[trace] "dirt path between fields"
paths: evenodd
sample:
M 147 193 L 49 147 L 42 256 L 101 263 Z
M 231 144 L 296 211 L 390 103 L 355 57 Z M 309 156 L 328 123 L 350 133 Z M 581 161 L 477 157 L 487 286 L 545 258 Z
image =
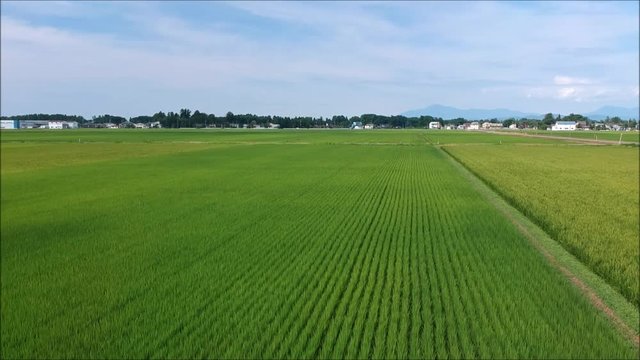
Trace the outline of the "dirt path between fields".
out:
M 585 144 L 606 145 L 640 145 L 636 142 L 623 141 L 607 140 L 600 140 L 581 138 L 566 137 L 546 135 L 530 134 L 513 132 L 497 131 L 485 131 L 488 133 L 503 135 L 515 136 L 528 137 L 561 140 L 568 141 Z
M 436 146 L 456 165 L 460 168 L 469 179 L 474 187 L 483 194 L 484 197 L 508 219 L 547 260 L 551 266 L 560 271 L 572 284 L 577 287 L 591 303 L 594 307 L 603 312 L 619 332 L 633 344 L 636 348 L 640 347 L 640 335 L 631 327 L 608 305 L 603 300 L 593 288 L 577 276 L 569 269 L 558 261 L 558 259 L 549 251 L 544 246 L 522 221 L 517 218 L 511 211 L 518 211 L 505 201 L 501 196 L 491 189 L 479 178 L 447 152 L 443 150 L 440 146 Z M 490 191 L 491 195 L 485 193 Z
M 538 251 L 540 251 L 553 267 L 557 269 L 575 285 L 589 300 L 594 306 L 605 314 L 619 331 L 637 347 L 640 347 L 640 336 L 619 317 L 617 313 L 606 304 L 590 286 L 576 276 L 568 269 L 559 263 L 556 258 L 541 245 L 534 236 L 530 233 L 526 227 L 506 211 L 501 211 L 518 229 L 530 242 Z

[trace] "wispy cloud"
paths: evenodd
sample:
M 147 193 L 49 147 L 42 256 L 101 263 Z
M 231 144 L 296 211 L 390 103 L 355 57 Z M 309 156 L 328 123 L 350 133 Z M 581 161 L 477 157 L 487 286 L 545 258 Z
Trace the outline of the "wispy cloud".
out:
M 114 2 L 2 2 L 1 38 L 2 112 L 9 113 L 45 111 L 78 112 L 86 115 L 107 112 L 131 115 L 135 113 L 173 110 L 185 106 L 215 113 L 236 112 L 330 115 L 338 112 L 350 115 L 367 112 L 396 113 L 437 102 L 462 107 L 513 107 L 524 111 L 585 112 L 603 104 L 632 105 L 638 102 L 638 30 L 637 3 L 455 2 L 232 2 L 228 3 Z

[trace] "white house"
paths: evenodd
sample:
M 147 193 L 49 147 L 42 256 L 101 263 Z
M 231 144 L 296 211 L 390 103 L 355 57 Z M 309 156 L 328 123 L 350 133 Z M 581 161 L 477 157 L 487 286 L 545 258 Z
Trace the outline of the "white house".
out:
M 50 129 L 77 129 L 78 127 L 78 123 L 74 121 L 69 122 L 67 121 L 49 121 L 47 127 Z
M 364 129 L 374 129 L 374 125 L 372 124 L 365 124 L 364 127 Z
M 435 122 L 430 122 L 429 125 L 429 129 L 440 129 L 441 127 L 441 126 L 440 122 L 437 122 L 433 121 Z
M 567 131 L 576 130 L 576 122 L 570 121 L 558 121 L 552 126 L 551 130 L 554 131 Z
M 509 124 L 509 129 L 517 129 L 517 125 L 514 123 L 510 125 Z
M 468 129 L 473 130 L 479 130 L 480 128 L 480 123 L 478 122 L 471 122 L 471 123 L 468 128 Z
M 61 121 L 49 121 L 48 126 L 49 129 L 62 129 L 66 127 L 65 124 L 66 126 L 65 122 Z

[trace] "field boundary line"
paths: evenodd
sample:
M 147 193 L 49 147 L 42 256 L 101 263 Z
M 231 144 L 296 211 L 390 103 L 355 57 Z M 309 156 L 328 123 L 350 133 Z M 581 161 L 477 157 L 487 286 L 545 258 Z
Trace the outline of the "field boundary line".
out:
M 558 136 L 537 134 L 519 133 L 515 132 L 499 131 L 487 131 L 487 133 L 503 135 L 538 138 L 549 139 L 554 139 L 585 144 L 610 145 L 633 145 L 638 146 L 640 143 L 631 141 L 602 140 L 598 140 L 585 138 L 578 138 L 563 136 Z
M 639 324 L 640 315 L 636 307 L 614 289 L 604 280 L 571 254 L 539 227 L 517 209 L 510 204 L 495 191 L 480 177 L 464 165 L 454 156 L 441 146 L 433 146 L 438 148 L 459 172 L 472 186 L 478 192 L 513 224 L 520 233 L 524 235 L 531 245 L 542 254 L 552 267 L 556 269 L 574 285 L 589 301 L 595 308 L 602 312 L 617 330 L 636 347 L 640 347 Z

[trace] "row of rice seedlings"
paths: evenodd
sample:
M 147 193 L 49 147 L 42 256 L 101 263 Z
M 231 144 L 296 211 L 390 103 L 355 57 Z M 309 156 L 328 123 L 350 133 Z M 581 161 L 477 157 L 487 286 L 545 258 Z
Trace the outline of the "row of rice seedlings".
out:
M 344 322 L 341 333 L 351 335 L 344 338 L 334 350 L 333 354 L 337 357 L 355 358 L 364 348 L 368 352 L 370 335 L 373 331 L 372 325 L 375 320 L 377 302 L 375 295 L 379 293 L 379 285 L 382 280 L 380 274 L 384 265 L 385 252 L 389 243 L 384 231 L 388 228 L 388 216 L 387 212 L 393 197 L 393 183 L 389 183 L 381 189 L 380 193 L 384 195 L 379 206 L 380 210 L 376 215 L 366 236 L 367 240 L 372 242 L 371 252 L 366 255 L 370 259 L 367 271 L 363 273 L 358 282 L 361 292 L 360 302 L 351 302 L 347 312 L 348 320 Z M 395 174 L 398 168 L 396 164 L 389 164 L 393 171 L 395 183 Z
M 336 312 L 336 320 L 331 325 L 327 333 L 327 339 L 323 348 L 324 352 L 319 353 L 321 357 L 342 358 L 350 341 L 355 338 L 364 324 L 355 325 L 357 313 L 361 306 L 370 278 L 372 264 L 377 257 L 376 251 L 380 239 L 376 235 L 385 222 L 388 203 L 385 199 L 391 183 L 396 181 L 395 177 L 389 176 L 388 182 L 377 184 L 374 188 L 379 189 L 377 193 L 377 204 L 374 211 L 366 216 L 369 220 L 367 226 L 359 233 L 352 234 L 353 237 L 361 237 L 368 245 L 357 261 L 355 274 L 351 278 L 347 287 L 347 291 Z M 391 170 L 396 167 L 390 163 L 386 166 Z
M 359 254 L 355 252 L 340 262 L 340 268 L 346 269 L 341 273 L 336 270 L 338 277 L 331 281 L 332 290 L 322 294 L 323 298 L 320 303 L 323 306 L 317 306 L 314 311 L 306 321 L 305 328 L 302 333 L 306 341 L 303 347 L 302 357 L 317 356 L 323 352 L 331 351 L 330 344 L 324 342 L 330 326 L 335 320 L 335 313 L 349 282 L 353 268 L 357 259 L 353 257 Z M 359 216 L 357 221 L 352 222 L 349 230 L 339 235 L 339 241 L 351 242 L 359 244 L 358 250 L 360 251 L 362 246 L 365 242 L 370 244 L 369 240 L 361 236 L 353 236 L 367 230 L 371 223 L 371 219 L 366 216 Z M 375 194 L 367 200 L 368 208 L 361 213 L 366 214 L 370 214 L 377 210 L 381 212 L 380 206 L 385 203 L 383 200 L 386 195 L 384 191 Z M 385 169 L 385 176 L 381 177 L 382 182 L 373 188 L 381 187 L 386 188 L 389 183 L 393 181 L 393 171 L 390 169 Z M 314 322 L 320 327 L 315 328 Z
M 361 357 L 378 358 L 384 357 L 385 344 L 387 334 L 386 329 L 388 322 L 389 307 L 391 306 L 391 295 L 393 280 L 393 274 L 392 267 L 397 248 L 395 240 L 395 234 L 399 222 L 398 205 L 402 190 L 402 184 L 398 182 L 392 185 L 388 201 L 390 209 L 387 215 L 386 226 L 381 235 L 385 244 L 382 261 L 377 275 L 381 281 L 374 290 L 373 309 L 375 315 L 372 319 L 373 327 L 370 334 L 365 334 L 363 345 L 369 343 L 369 347 Z M 395 171 L 399 173 L 403 170 L 399 168 Z
M 173 294 L 171 289 L 165 285 L 166 291 L 165 295 L 160 295 L 160 298 L 169 298 L 178 303 L 182 303 L 192 305 L 204 303 L 201 307 L 194 308 L 194 313 L 200 313 L 204 311 L 209 307 L 218 308 L 214 301 L 223 299 L 229 294 L 229 290 L 234 288 L 248 276 L 254 275 L 260 273 L 260 266 L 253 269 L 243 269 L 251 271 L 239 271 L 239 268 L 222 267 L 217 270 L 221 273 L 238 274 L 224 285 L 224 277 L 216 279 L 218 283 L 216 287 L 204 286 L 208 282 L 201 272 L 209 270 L 205 267 L 210 266 L 211 261 L 205 261 L 206 257 L 198 256 L 189 266 L 188 268 L 184 268 L 178 273 L 184 281 L 172 279 L 172 276 L 163 279 L 163 284 L 171 284 L 174 289 L 178 287 L 183 290 L 185 282 L 189 282 L 201 289 L 207 291 L 206 293 L 188 291 L 177 294 Z M 202 324 L 197 321 L 190 322 L 188 317 L 179 319 L 175 329 L 179 329 L 181 336 L 177 336 L 171 333 L 165 336 L 151 338 L 156 344 L 152 346 L 148 343 L 147 345 L 160 351 L 169 344 L 165 344 L 165 339 L 178 339 L 189 334 L 193 325 Z M 265 245 L 262 254 L 258 252 L 246 252 L 245 257 L 249 264 L 258 263 L 265 253 L 271 249 Z M 228 251 L 231 256 L 237 250 L 229 246 L 218 249 L 221 255 Z M 193 277 L 195 268 L 202 268 L 196 273 L 200 276 Z M 170 323 L 160 327 L 162 329 L 168 327 L 172 327 Z M 227 237 L 227 241 L 233 241 L 233 240 Z M 251 229 L 251 226 L 246 226 L 247 229 Z M 155 289 L 155 294 L 160 289 Z M 215 293 L 210 293 L 212 289 Z M 195 298 L 197 295 L 200 299 Z M 160 288 L 164 287 L 160 284 Z M 188 325 L 181 325 L 184 323 Z M 143 334 L 140 335 L 145 338 Z
M 270 345 L 275 346 L 282 351 L 289 351 L 291 341 L 298 337 L 293 335 L 298 332 L 303 323 L 299 322 L 289 323 L 296 320 L 296 316 L 303 306 L 309 306 L 310 299 L 307 294 L 309 286 L 309 281 L 318 280 L 313 278 L 320 273 L 326 273 L 330 272 L 330 268 L 327 262 L 323 260 L 326 267 L 318 270 L 313 266 L 313 262 L 319 259 L 331 259 L 333 254 L 337 253 L 341 250 L 332 247 L 345 244 L 344 242 L 336 241 L 330 241 L 328 247 L 322 240 L 328 240 L 337 236 L 343 227 L 350 223 L 352 219 L 343 216 L 337 212 L 330 221 L 333 225 L 333 229 L 326 232 L 321 240 L 315 242 L 316 246 L 307 253 L 311 255 L 320 254 L 320 256 L 306 257 L 297 268 L 304 268 L 307 270 L 300 273 L 300 279 L 290 280 L 291 288 L 284 291 L 285 294 L 290 294 L 280 308 L 272 312 L 273 318 L 268 320 L 269 323 L 274 322 L 280 325 L 269 330 L 289 330 L 284 334 L 288 337 L 280 343 L 276 343 L 275 339 L 265 335 L 265 340 L 269 340 Z M 294 241 L 304 243 L 303 239 L 316 236 L 318 234 L 312 233 L 305 237 L 295 236 Z M 359 198 L 355 198 L 351 201 L 358 201 L 362 200 L 362 193 Z M 354 183 L 354 187 L 361 185 Z M 308 227 L 308 229 L 313 229 L 313 227 Z
M 353 328 L 356 319 L 359 302 L 352 301 L 348 298 L 341 302 L 344 316 L 341 322 L 336 323 L 333 329 L 339 329 L 333 338 L 337 338 L 338 342 L 332 349 L 331 357 L 341 357 L 343 353 L 347 350 L 346 347 L 353 335 L 359 333 L 360 329 Z M 372 249 L 375 249 L 377 244 L 381 239 L 375 235 L 379 232 L 380 226 L 385 226 L 385 221 L 390 203 L 388 189 L 395 187 L 392 185 L 398 182 L 398 178 L 396 174 L 396 170 L 401 167 L 401 161 L 392 165 L 394 169 L 394 174 L 392 184 L 384 187 L 381 192 L 382 196 L 375 215 L 371 218 L 371 222 L 366 230 L 368 232 L 363 236 L 373 243 Z M 361 282 L 367 283 L 369 280 L 367 273 L 361 273 L 352 282 L 351 289 L 362 293 L 367 288 Z M 367 257 L 376 256 L 375 252 L 370 255 L 367 252 Z M 329 356 L 328 351 L 325 355 Z M 342 322 L 342 327 L 339 326 Z
M 265 193 L 248 192 L 245 196 L 267 204 L 259 209 L 247 208 L 247 219 L 238 222 L 242 227 L 228 225 L 216 236 L 203 236 L 196 227 L 211 220 L 204 203 L 191 209 L 185 202 L 174 209 L 191 219 L 165 234 L 151 228 L 143 228 L 161 239 L 143 238 L 146 246 L 126 237 L 131 253 L 113 254 L 112 270 L 128 278 L 118 301 L 97 317 L 86 316 L 88 297 L 97 295 L 94 288 L 82 287 L 79 291 L 92 291 L 65 303 L 79 310 L 78 319 L 96 319 L 79 335 L 71 333 L 80 329 L 76 319 L 50 321 L 62 330 L 55 345 L 41 349 L 41 354 L 90 354 L 116 357 L 134 353 L 141 357 L 264 357 L 311 357 L 323 354 L 330 357 L 479 357 L 629 357 L 630 353 L 616 335 L 559 276 L 551 271 L 541 258 L 494 212 L 463 186 L 432 148 L 393 148 L 388 156 L 401 159 L 353 172 L 348 185 L 331 194 L 336 182 L 308 183 L 279 200 L 288 184 Z M 318 211 L 333 211 L 327 221 L 331 226 L 313 225 Z M 133 222 L 117 226 L 116 235 L 133 227 L 136 235 L 143 235 Z M 332 197 L 354 205 L 335 208 L 324 198 Z M 299 207 L 286 199 L 295 198 L 320 205 Z M 300 222 L 287 221 L 286 211 L 297 211 Z M 158 255 L 167 252 L 159 262 L 142 252 L 151 250 Z M 77 268 L 98 273 L 89 262 Z M 370 186 L 362 186 L 365 174 L 372 174 Z M 455 199 L 467 196 L 474 209 Z M 175 195 L 188 198 L 193 194 L 189 191 Z M 208 178 L 205 173 L 190 179 Z M 136 265 L 135 256 L 141 256 L 142 262 Z M 97 345 L 94 335 L 104 339 Z M 480 222 L 475 215 L 485 213 Z M 364 148 L 355 155 L 365 156 Z M 357 218 L 360 213 L 374 216 Z M 323 156 L 338 156 L 338 151 Z M 245 206 L 251 204 L 237 198 Z M 265 221 L 268 213 L 273 221 Z
M 264 238 L 258 234 L 254 234 L 259 238 L 267 243 L 273 242 L 278 243 L 274 239 Z M 253 288 L 255 293 L 264 295 L 269 291 L 262 291 L 262 288 L 256 288 L 255 286 L 251 288 Z M 260 284 L 265 283 L 270 284 L 269 288 L 273 288 L 274 283 L 267 279 L 264 281 L 257 282 Z M 245 314 L 244 308 L 239 311 L 235 311 L 235 313 L 240 314 Z M 267 272 L 272 275 L 277 274 L 277 271 Z M 294 247 L 294 250 L 301 254 L 302 250 L 300 249 L 295 249 Z M 299 234 L 303 237 L 309 234 Z M 313 203 L 314 199 L 307 199 Z M 250 306 L 246 309 L 255 309 Z M 231 350 L 233 348 L 227 347 L 227 349 Z M 280 279 L 280 277 L 276 276 L 276 279 Z M 280 254 L 286 256 L 288 254 Z M 275 233 L 279 233 L 276 230 Z M 294 259 L 298 259 L 295 256 Z M 267 290 L 269 289 L 264 289 Z
M 290 314 L 290 312 L 287 312 L 287 314 Z
M 296 236 L 296 234 L 290 234 L 295 237 L 296 242 L 294 243 L 304 243 L 306 242 L 297 241 L 299 237 L 300 238 L 307 238 L 307 237 L 312 235 L 313 234 L 304 233 L 304 232 Z M 253 309 L 254 304 L 250 306 L 247 306 L 246 309 L 241 309 L 235 312 L 235 313 L 240 314 L 244 314 L 248 313 L 245 310 Z M 275 275 L 275 279 L 283 279 L 286 277 L 280 277 L 275 268 L 274 271 L 270 271 L 266 273 L 268 274 Z M 259 236 L 257 237 L 259 238 L 266 243 L 272 243 L 277 239 L 263 238 Z M 254 292 L 257 294 L 266 294 L 266 292 L 261 288 L 257 288 L 257 290 L 254 286 Z M 270 284 L 269 288 L 273 288 L 273 283 L 272 281 L 268 279 L 263 282 L 261 281 L 258 283 L 265 283 Z M 295 249 L 294 247 L 294 251 L 296 251 L 300 253 L 303 253 L 306 252 L 301 249 Z M 309 203 L 315 203 L 314 199 L 308 199 Z M 282 264 L 286 264 L 289 265 L 292 263 L 286 262 L 282 262 Z M 287 258 L 288 256 L 285 252 L 284 254 L 280 254 Z M 233 348 L 232 347 L 228 347 L 227 348 L 230 352 Z M 252 304 L 255 302 L 253 301 L 249 302 L 247 302 L 247 304 L 251 303 Z M 310 228 L 305 228 L 305 230 L 309 230 L 310 232 Z M 247 298 L 252 299 L 251 295 Z M 275 233 L 279 233 L 276 230 Z M 297 284 L 299 283 L 295 282 L 293 283 Z M 287 311 L 288 314 L 288 310 L 283 310 Z M 304 217 L 304 214 L 300 214 L 303 215 Z M 259 300 L 258 303 L 260 303 Z M 278 311 L 278 309 L 275 310 Z M 260 313 L 260 311 L 257 312 Z
M 397 347 L 403 344 L 398 342 L 406 339 L 406 337 L 399 333 L 400 329 L 400 322 L 408 316 L 401 313 L 402 303 L 407 299 L 402 297 L 401 291 L 404 280 L 402 276 L 402 262 L 407 260 L 402 257 L 402 249 L 404 246 L 405 238 L 402 234 L 402 229 L 406 229 L 406 220 L 408 217 L 408 203 L 414 198 L 413 189 L 410 189 L 405 185 L 412 172 L 410 166 L 411 151 L 407 155 L 403 158 L 401 172 L 398 181 L 400 188 L 399 194 L 396 205 L 394 209 L 397 213 L 397 225 L 394 229 L 391 240 L 394 245 L 394 254 L 391 264 L 391 275 L 389 278 L 393 281 L 388 285 L 389 291 L 387 317 L 386 331 L 394 336 L 388 336 L 384 344 L 384 352 L 386 356 L 397 357 L 399 351 L 405 352 Z M 400 356 L 406 356 L 405 353 Z
M 259 260 L 263 259 L 270 253 L 278 253 L 280 250 L 268 242 L 265 242 L 256 244 L 255 242 L 249 243 L 245 242 L 244 248 L 238 248 L 239 243 L 235 240 L 232 246 L 228 248 L 231 251 L 228 256 L 233 256 L 239 252 L 244 253 L 245 257 L 249 254 L 254 254 L 257 261 L 240 262 L 235 264 L 241 265 L 235 269 L 229 268 L 224 269 L 222 273 L 238 274 L 242 274 L 242 278 L 232 280 L 227 288 L 222 290 L 219 296 L 211 296 L 214 294 L 206 294 L 213 299 L 224 299 L 228 298 L 230 294 L 229 289 L 248 289 L 252 287 L 248 286 L 239 286 L 239 283 L 246 282 L 251 283 L 252 275 L 260 273 L 261 268 Z M 263 231 L 266 227 L 262 224 L 267 221 L 255 223 L 255 220 L 253 226 L 245 226 L 245 230 L 253 233 L 259 236 L 259 231 Z M 216 309 L 228 309 L 224 306 L 218 306 L 221 304 L 216 304 L 211 301 L 208 305 Z M 247 264 L 255 264 L 253 272 L 246 268 Z M 277 212 L 277 209 L 273 209 L 272 212 Z

